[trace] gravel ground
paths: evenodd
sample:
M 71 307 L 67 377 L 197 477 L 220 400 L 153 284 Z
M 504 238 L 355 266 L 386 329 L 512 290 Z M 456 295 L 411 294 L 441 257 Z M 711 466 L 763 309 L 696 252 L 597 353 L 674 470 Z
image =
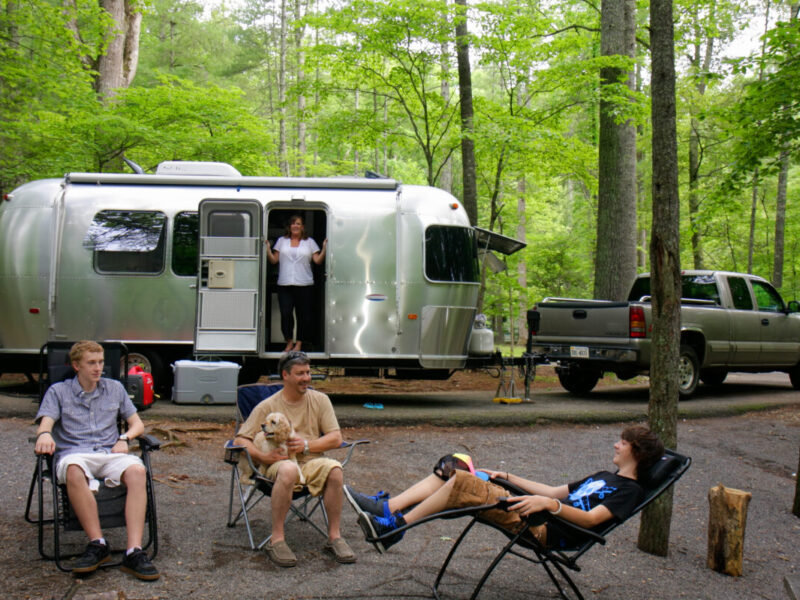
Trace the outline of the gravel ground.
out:
M 587 599 L 742 598 L 786 599 L 783 577 L 800 574 L 800 520 L 790 513 L 794 492 L 800 434 L 800 415 L 794 408 L 729 418 L 685 421 L 679 425 L 679 450 L 693 457 L 693 466 L 676 486 L 670 552 L 664 559 L 637 551 L 638 516 L 615 531 L 606 546 L 597 546 L 581 559 L 582 571 L 574 576 Z M 79 596 L 116 590 L 129 599 L 306 598 L 430 598 L 430 585 L 451 543 L 466 520 L 436 521 L 410 531 L 402 542 L 382 556 L 363 540 L 352 509 L 345 508 L 343 531 L 359 557 L 356 565 L 339 565 L 322 551 L 323 538 L 305 524 L 293 522 L 287 527 L 287 539 L 299 557 L 298 567 L 283 570 L 272 565 L 263 553 L 250 551 L 244 527 L 226 528 L 229 472 L 222 460 L 222 443 L 233 427 L 180 434 L 186 445 L 166 448 L 153 456 L 159 514 L 160 548 L 156 563 L 163 575 L 157 582 L 143 583 L 115 569 L 102 570 L 80 582 Z M 346 479 L 359 490 L 397 492 L 426 473 L 440 455 L 459 450 L 469 452 L 478 465 L 510 471 L 552 483 L 571 481 L 593 470 L 611 466 L 612 446 L 622 426 L 557 425 L 532 428 L 465 429 L 422 427 L 347 429 L 346 437 L 372 439 L 346 469 Z M 0 493 L 0 559 L 5 577 L 0 598 L 62 598 L 72 592 L 73 578 L 37 556 L 36 528 L 23 520 L 24 501 L 34 465 L 29 437 L 35 430 L 27 419 L 0 419 L 0 449 L 4 458 L 0 467 L 4 484 Z M 751 492 L 742 577 L 732 578 L 705 568 L 709 488 L 720 483 Z M 467 598 L 483 569 L 506 538 L 487 528 L 478 528 L 462 548 L 443 583 L 443 598 Z M 555 598 L 543 570 L 508 556 L 489 580 L 480 599 Z M 262 535 L 269 531 L 266 505 L 253 524 Z

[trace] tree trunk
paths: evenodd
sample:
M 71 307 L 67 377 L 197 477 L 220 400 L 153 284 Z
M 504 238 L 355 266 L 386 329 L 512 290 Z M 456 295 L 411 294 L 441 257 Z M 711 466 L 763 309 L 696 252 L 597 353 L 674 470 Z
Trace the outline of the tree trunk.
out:
M 450 78 L 450 60 L 447 43 L 442 41 L 441 48 L 441 58 L 440 62 L 441 68 L 441 80 L 440 91 L 444 105 L 449 104 L 451 94 L 449 76 Z M 448 157 L 440 172 L 439 187 L 448 192 L 452 193 L 453 173 L 451 157 Z
M 289 176 L 288 153 L 287 147 L 286 124 L 286 65 L 287 43 L 287 19 L 286 0 L 281 0 L 280 9 L 280 28 L 279 51 L 278 85 L 279 121 L 279 165 L 280 171 L 283 176 Z
M 527 281 L 527 265 L 525 259 L 520 257 L 517 267 L 517 278 L 521 291 L 518 304 L 516 324 L 517 338 L 520 344 L 525 345 L 527 338 L 527 319 L 528 301 L 526 292 L 528 288 Z M 524 175 L 517 181 L 517 221 L 516 238 L 521 241 L 526 242 L 526 199 L 527 187 Z
M 297 132 L 297 148 L 296 171 L 299 177 L 304 177 L 306 174 L 305 158 L 306 148 L 306 121 L 305 117 L 306 99 L 303 89 L 305 62 L 305 55 L 303 47 L 303 41 L 305 29 L 303 22 L 303 13 L 302 0 L 295 0 L 295 19 L 297 23 L 295 33 L 295 48 L 297 59 L 296 76 L 296 81 L 299 92 L 297 98 Z
M 800 519 L 800 454 L 799 452 L 798 463 L 798 467 L 796 471 L 795 482 L 795 493 L 792 511 L 792 513 Z
M 756 214 L 757 208 L 759 187 L 758 183 L 759 179 L 759 168 L 754 168 L 751 198 L 751 205 L 749 227 L 748 252 L 747 267 L 747 273 L 752 274 L 753 272 L 753 261 L 754 255 Z
M 745 533 L 748 507 L 752 494 L 742 491 L 718 485 L 709 490 L 709 512 L 707 566 L 715 571 L 733 576 L 741 576 L 743 571 L 742 566 Z
M 779 173 L 776 202 L 775 225 L 774 258 L 772 280 L 772 284 L 777 287 L 782 287 L 784 255 L 784 245 L 788 174 L 790 161 L 788 152 L 784 151 L 781 155 L 781 169 Z
M 95 89 L 101 98 L 107 98 L 113 94 L 114 90 L 128 87 L 134 79 L 138 64 L 138 51 L 142 14 L 138 3 L 134 0 L 101 0 L 100 4 L 111 16 L 114 22 L 112 35 L 105 53 L 97 58 L 97 75 L 95 81 Z
M 455 0 L 457 12 L 455 22 L 460 103 L 463 194 L 462 200 L 472 226 L 478 224 L 478 214 L 476 168 L 473 137 L 474 131 L 473 120 L 474 114 L 472 98 L 472 90 L 467 19 L 467 0 Z
M 694 269 L 704 269 L 704 263 L 702 237 L 699 221 L 700 201 L 698 189 L 701 163 L 700 148 L 700 122 L 696 115 L 694 105 L 690 104 L 689 108 L 691 116 L 690 123 L 689 156 L 689 218 L 691 226 L 691 241 Z M 691 59 L 692 70 L 696 81 L 695 89 L 699 98 L 703 97 L 706 90 L 708 77 L 710 73 L 715 37 L 707 37 L 704 45 L 700 43 L 700 33 L 699 28 L 695 33 L 694 53 Z M 708 8 L 711 13 L 709 20 L 713 21 L 715 13 L 715 4 L 711 3 Z M 697 12 L 698 8 L 695 4 L 693 8 L 695 19 L 699 19 Z
M 597 229 L 594 297 L 599 299 L 624 300 L 636 273 L 636 236 L 637 232 L 636 205 L 636 129 L 630 120 L 619 123 L 615 115 L 620 108 L 607 98 L 604 89 L 623 80 L 631 91 L 634 87 L 633 71 L 624 72 L 617 68 L 603 68 L 601 72 Z M 601 54 L 605 56 L 621 55 L 633 58 L 635 54 L 635 0 L 603 0 L 601 4 Z
M 673 17 L 671 0 L 650 0 L 650 34 L 652 58 L 652 79 L 651 83 L 653 210 L 650 250 L 653 327 L 648 415 L 651 429 L 660 436 L 666 447 L 677 448 L 678 365 L 680 336 L 680 301 L 681 293 L 680 270 L 678 173 L 677 147 Z M 645 552 L 663 556 L 667 555 L 672 511 L 672 491 L 668 490 L 643 511 L 637 546 Z

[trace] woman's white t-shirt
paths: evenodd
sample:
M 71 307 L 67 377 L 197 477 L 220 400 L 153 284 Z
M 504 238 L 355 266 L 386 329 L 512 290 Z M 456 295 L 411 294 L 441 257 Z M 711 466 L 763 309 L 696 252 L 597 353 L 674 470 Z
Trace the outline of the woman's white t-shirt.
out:
M 309 286 L 314 284 L 311 264 L 311 259 L 313 254 L 321 250 L 313 238 L 302 239 L 297 247 L 292 247 L 290 238 L 283 236 L 278 239 L 273 250 L 279 252 L 279 269 L 278 286 Z

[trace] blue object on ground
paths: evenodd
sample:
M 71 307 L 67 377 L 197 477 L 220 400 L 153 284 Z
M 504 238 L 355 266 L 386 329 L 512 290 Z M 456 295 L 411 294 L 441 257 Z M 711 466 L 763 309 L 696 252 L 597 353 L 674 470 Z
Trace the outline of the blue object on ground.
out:
M 383 404 L 377 403 L 366 403 L 363 405 L 365 408 L 372 409 L 380 410 L 384 409 Z

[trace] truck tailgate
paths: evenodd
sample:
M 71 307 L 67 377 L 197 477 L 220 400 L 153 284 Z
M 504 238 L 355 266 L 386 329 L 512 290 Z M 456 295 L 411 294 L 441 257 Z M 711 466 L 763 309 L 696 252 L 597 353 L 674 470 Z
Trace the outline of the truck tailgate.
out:
M 630 334 L 629 325 L 629 302 L 593 301 L 544 301 L 534 308 L 541 314 L 538 330 L 535 335 L 540 341 L 545 338 L 575 338 L 585 341 L 591 338 L 628 338 Z

